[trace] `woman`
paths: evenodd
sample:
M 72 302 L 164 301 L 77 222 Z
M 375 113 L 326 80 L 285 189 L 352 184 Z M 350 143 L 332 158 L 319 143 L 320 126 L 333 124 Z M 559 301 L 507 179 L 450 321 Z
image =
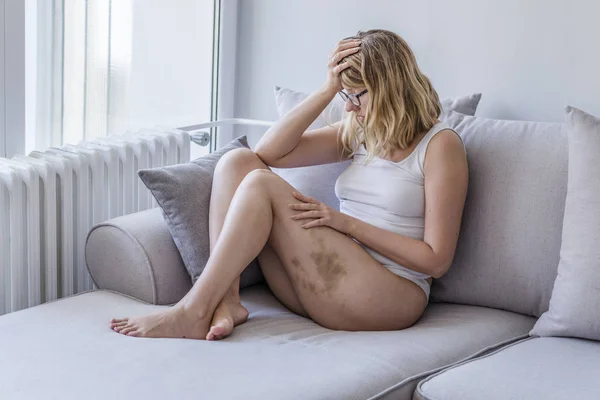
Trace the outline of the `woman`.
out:
M 189 338 L 215 340 L 228 336 L 234 327 L 246 321 L 249 313 L 239 302 L 239 274 L 257 256 L 266 281 L 275 296 L 290 310 L 330 329 L 355 331 L 404 329 L 417 322 L 427 305 L 431 277 L 438 278 L 448 270 L 455 252 L 467 188 L 468 175 L 465 151 L 460 137 L 438 121 L 441 109 L 437 93 L 420 70 L 408 45 L 396 34 L 382 30 L 371 30 L 340 42 L 331 53 L 326 83 L 266 132 L 254 151 L 240 148 L 224 155 L 216 167 L 210 206 L 211 256 L 201 276 L 187 295 L 175 306 L 165 311 L 140 318 L 113 319 L 110 325 L 113 330 L 129 336 Z M 336 192 L 340 200 L 340 212 L 301 194 L 269 169 L 325 164 L 350 159 L 354 161 L 336 182 Z M 346 122 L 305 132 L 338 92 L 346 101 Z

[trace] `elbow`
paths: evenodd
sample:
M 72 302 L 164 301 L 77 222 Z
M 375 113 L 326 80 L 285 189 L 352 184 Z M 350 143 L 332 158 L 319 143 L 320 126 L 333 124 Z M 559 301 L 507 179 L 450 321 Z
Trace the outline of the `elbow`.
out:
M 269 167 L 274 167 L 274 165 L 273 164 L 277 161 L 271 159 L 273 158 L 268 156 L 263 149 L 257 146 L 253 151 L 258 158 Z
M 264 162 L 266 163 L 266 161 L 265 160 L 269 158 L 266 156 L 264 146 L 262 146 L 260 142 L 259 142 L 252 151 Z
M 282 157 L 276 157 L 268 154 L 263 151 L 262 152 L 258 149 L 255 149 L 254 152 L 257 157 L 266 165 L 269 167 L 274 168 L 289 168 L 289 167 L 286 162 L 282 162 Z
M 435 279 L 440 279 L 445 273 L 446 272 L 439 268 L 437 268 L 433 270 L 432 271 L 430 274 L 431 277 Z
M 430 276 L 435 279 L 439 279 L 447 273 L 447 272 L 450 268 L 452 261 L 452 259 L 443 259 L 441 260 L 436 260 L 430 267 Z

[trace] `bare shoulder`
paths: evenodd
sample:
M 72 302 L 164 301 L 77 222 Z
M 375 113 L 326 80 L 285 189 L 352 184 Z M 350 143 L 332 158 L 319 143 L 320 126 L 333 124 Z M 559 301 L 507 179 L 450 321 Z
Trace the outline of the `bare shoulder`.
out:
M 432 149 L 440 148 L 452 151 L 452 150 L 457 151 L 464 153 L 464 148 L 463 143 L 461 139 L 456 132 L 451 129 L 443 129 L 434 136 L 431 140 L 429 144 L 429 148 Z
M 425 170 L 429 169 L 428 167 L 448 167 L 448 164 L 462 164 L 466 165 L 466 152 L 462 141 L 456 132 L 450 129 L 444 129 L 436 134 L 431 140 L 426 151 L 425 166 Z

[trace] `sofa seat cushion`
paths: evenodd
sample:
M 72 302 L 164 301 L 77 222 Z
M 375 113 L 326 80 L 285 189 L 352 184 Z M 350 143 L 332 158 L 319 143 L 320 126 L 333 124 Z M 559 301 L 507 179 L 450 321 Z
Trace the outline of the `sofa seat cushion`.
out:
M 329 398 L 360 399 L 371 398 L 410 398 L 420 378 L 443 367 L 465 359 L 485 348 L 527 333 L 536 321 L 532 318 L 508 312 L 473 306 L 438 304 L 430 306 L 421 320 L 414 327 L 401 331 L 377 332 L 346 332 L 329 330 L 290 312 L 274 298 L 266 285 L 261 284 L 242 289 L 242 301 L 250 313 L 248 321 L 235 329 L 228 339 L 213 342 L 179 339 L 146 339 L 120 335 L 109 329 L 109 320 L 114 317 L 145 315 L 167 307 L 147 304 L 113 292 L 101 290 L 89 292 L 0 317 L 0 399 L 33 399 L 37 398 L 86 399 L 126 398 L 139 399 L 233 399 L 302 399 Z
M 418 400 L 485 399 L 489 400 L 522 399 L 597 399 L 600 392 L 600 342 L 567 338 L 534 338 L 521 341 L 482 357 L 461 364 L 431 376 L 419 383 L 415 396 Z

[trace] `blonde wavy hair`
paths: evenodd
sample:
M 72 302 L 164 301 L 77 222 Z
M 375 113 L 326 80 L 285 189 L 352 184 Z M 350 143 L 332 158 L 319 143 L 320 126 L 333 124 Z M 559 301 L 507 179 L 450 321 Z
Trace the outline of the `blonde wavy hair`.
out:
M 414 55 L 408 44 L 398 35 L 386 30 L 370 30 L 365 32 L 361 31 L 351 38 L 362 39 L 361 50 L 342 59 L 339 63 L 348 62 L 350 66 L 341 73 L 340 77 L 343 87 L 355 90 L 367 87 L 370 99 L 365 114 L 364 123 L 360 124 L 357 120 L 354 112 L 348 113 L 344 123 L 341 137 L 345 153 L 353 155 L 363 143 L 367 151 L 367 162 L 375 156 L 384 155 L 395 149 L 406 149 L 418 135 L 431 129 L 435 124 L 441 112 L 441 106 L 438 95 L 430 81 L 419 69 Z

